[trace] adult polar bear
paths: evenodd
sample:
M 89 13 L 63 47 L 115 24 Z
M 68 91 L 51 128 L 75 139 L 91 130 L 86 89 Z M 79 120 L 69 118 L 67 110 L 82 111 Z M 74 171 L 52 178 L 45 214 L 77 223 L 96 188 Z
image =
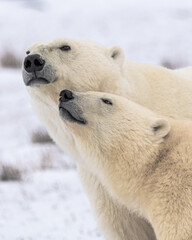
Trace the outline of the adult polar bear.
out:
M 42 122 L 44 123 L 49 133 L 62 149 L 75 159 L 80 160 L 78 155 L 76 143 L 60 118 L 58 112 L 58 96 L 61 90 L 66 89 L 70 89 L 76 91 L 87 91 L 91 90 L 115 93 L 126 97 L 163 115 L 175 118 L 192 118 L 192 99 L 191 95 L 192 91 L 192 68 L 186 68 L 178 70 L 170 70 L 161 67 L 125 61 L 123 51 L 118 47 L 107 48 L 87 40 L 59 39 L 49 42 L 41 42 L 33 44 L 27 51 L 28 56 L 25 58 L 23 66 L 23 77 L 31 98 L 33 106 Z M 134 215 L 132 215 L 112 200 L 110 196 L 98 179 L 92 172 L 84 168 L 83 164 L 78 164 L 78 169 L 80 177 L 96 215 L 97 219 L 102 230 L 107 239 L 122 240 L 122 239 L 139 240 L 155 239 L 153 231 L 150 225 L 144 220 Z

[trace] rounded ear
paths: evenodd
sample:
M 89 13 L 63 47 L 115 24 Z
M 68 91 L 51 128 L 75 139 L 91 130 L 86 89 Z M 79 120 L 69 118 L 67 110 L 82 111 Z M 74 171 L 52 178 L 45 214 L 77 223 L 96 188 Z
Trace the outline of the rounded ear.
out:
M 153 135 L 154 135 L 156 140 L 159 140 L 167 136 L 170 131 L 171 128 L 169 123 L 168 120 L 159 118 L 156 118 L 152 120 L 151 129 L 152 127 Z
M 109 56 L 116 62 L 120 65 L 123 63 L 125 58 L 123 50 L 119 47 L 118 46 L 114 46 L 110 48 L 109 51 Z

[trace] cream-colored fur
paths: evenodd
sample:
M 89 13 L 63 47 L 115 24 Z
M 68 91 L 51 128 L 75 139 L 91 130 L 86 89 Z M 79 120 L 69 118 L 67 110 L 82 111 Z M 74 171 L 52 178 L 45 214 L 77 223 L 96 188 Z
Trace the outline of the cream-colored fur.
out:
M 49 42 L 40 42 L 29 47 L 30 54 L 40 54 L 45 61 L 54 68 L 57 79 L 56 81 L 47 85 L 39 87 L 27 87 L 31 98 L 32 104 L 42 122 L 44 123 L 49 133 L 52 137 L 62 149 L 78 161 L 80 157 L 76 150 L 77 146 L 68 130 L 58 115 L 58 96 L 61 90 L 68 89 L 79 91 L 87 91 L 91 90 L 96 91 L 109 92 L 124 96 L 157 112 L 170 117 L 179 118 L 192 118 L 192 100 L 191 96 L 192 90 L 192 83 L 191 79 L 192 73 L 192 68 L 186 68 L 179 70 L 170 70 L 161 67 L 125 61 L 123 51 L 118 47 L 107 48 L 95 43 L 84 40 L 61 39 Z M 78 169 L 82 181 L 88 196 L 96 213 L 98 221 L 106 238 L 112 240 L 132 239 L 139 240 L 155 239 L 152 229 L 148 223 L 134 215 L 134 217 L 118 206 L 108 194 L 103 186 L 97 178 L 80 164 L 78 164 Z M 71 46 L 71 51 L 65 52 L 61 51 L 59 47 L 66 44 Z M 132 224 L 138 230 L 133 230 Z M 96 196 L 100 194 L 99 200 Z M 140 229 L 141 225 L 146 227 Z
M 65 124 L 71 133 L 75 142 L 77 143 L 80 156 L 83 160 L 82 164 L 96 176 L 117 205 L 121 208 L 127 209 L 150 222 L 156 234 L 158 240 L 187 240 L 192 239 L 192 167 L 192 121 L 180 121 L 163 119 L 157 116 L 152 112 L 122 97 L 116 95 L 91 92 L 93 93 L 73 93 L 74 99 L 66 103 L 70 111 L 75 106 L 81 109 L 82 116 L 88 124 L 82 125 L 63 119 Z M 107 99 L 112 101 L 112 105 L 105 104 L 101 99 Z

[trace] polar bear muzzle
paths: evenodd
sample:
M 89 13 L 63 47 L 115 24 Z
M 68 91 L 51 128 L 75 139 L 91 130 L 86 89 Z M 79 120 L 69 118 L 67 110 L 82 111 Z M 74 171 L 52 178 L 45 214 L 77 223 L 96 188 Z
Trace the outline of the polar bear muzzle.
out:
M 66 120 L 73 123 L 84 124 L 85 124 L 88 122 L 82 117 L 83 113 L 79 106 L 73 101 L 75 98 L 75 96 L 73 92 L 69 90 L 64 90 L 60 92 L 59 107 L 59 112 L 61 117 Z
M 23 65 L 22 75 L 23 73 L 23 79 L 26 86 L 34 87 L 38 87 L 44 85 L 54 82 L 56 79 L 55 72 L 52 67 L 51 65 L 46 64 L 46 61 L 38 54 L 30 54 L 32 55 L 28 55 L 24 60 Z

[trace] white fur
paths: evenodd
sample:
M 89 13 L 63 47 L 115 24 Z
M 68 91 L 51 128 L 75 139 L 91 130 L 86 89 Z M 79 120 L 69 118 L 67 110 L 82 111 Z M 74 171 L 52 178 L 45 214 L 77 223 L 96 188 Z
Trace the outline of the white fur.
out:
M 108 194 L 109 194 L 121 211 L 123 221 L 123 211 L 129 210 L 131 213 L 135 213 L 142 218 L 151 223 L 158 240 L 187 240 L 192 239 L 192 194 L 191 190 L 192 182 L 192 174 L 191 170 L 192 158 L 192 133 L 191 129 L 192 125 L 192 121 L 178 121 L 159 118 L 158 116 L 137 104 L 119 96 L 100 92 L 96 93 L 73 93 L 74 99 L 67 104 L 73 103 L 77 107 L 81 108 L 81 114 L 88 124 L 80 125 L 63 119 L 64 123 L 67 127 L 81 150 L 81 158 L 85 168 L 93 173 L 86 181 L 91 179 L 94 185 L 94 175 L 98 178 Z M 105 104 L 102 100 L 104 98 L 111 99 L 112 105 Z M 101 195 L 105 195 L 99 188 L 97 194 L 97 199 Z M 116 236 L 108 233 L 109 239 Z M 104 209 L 97 209 L 97 212 L 101 213 Z M 127 234 L 121 238 L 127 240 Z M 92 193 L 91 187 L 87 192 Z M 113 222 L 119 223 L 115 218 Z M 136 220 L 133 217 L 132 224 Z
M 29 47 L 30 54 L 39 53 L 46 61 L 46 63 L 52 66 L 56 72 L 57 79 L 54 83 L 36 88 L 27 87 L 31 98 L 32 104 L 39 117 L 46 127 L 51 136 L 61 148 L 76 160 L 80 159 L 81 150 L 60 118 L 58 112 L 58 102 L 60 90 L 69 89 L 79 91 L 98 91 L 115 93 L 124 96 L 157 112 L 164 115 L 175 118 L 192 118 L 192 99 L 191 95 L 192 91 L 192 67 L 178 70 L 170 70 L 161 67 L 135 63 L 136 62 L 125 61 L 123 51 L 118 47 L 107 48 L 98 44 L 85 40 L 63 39 L 59 39 L 49 42 L 43 42 L 37 43 Z M 83 164 L 78 164 L 78 169 L 83 184 L 94 209 L 103 232 L 107 239 L 112 239 L 116 240 L 129 239 L 140 240 L 155 239 L 152 229 L 148 223 L 134 215 L 134 217 L 116 204 L 106 191 L 104 187 L 97 178 L 90 172 L 84 168 Z M 65 44 L 71 45 L 71 51 L 67 52 L 63 52 L 58 48 Z M 98 201 L 97 195 L 100 196 Z

